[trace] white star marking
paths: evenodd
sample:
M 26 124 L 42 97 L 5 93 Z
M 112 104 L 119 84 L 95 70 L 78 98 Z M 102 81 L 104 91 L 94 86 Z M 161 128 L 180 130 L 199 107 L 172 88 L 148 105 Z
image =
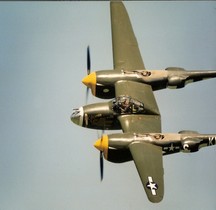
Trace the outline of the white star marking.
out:
M 180 150 L 180 147 L 178 146 L 174 146 L 173 143 L 171 145 L 163 148 L 164 151 L 167 152 L 176 152 L 176 150 Z
M 149 176 L 148 178 L 148 182 L 146 186 L 147 186 L 147 188 L 151 189 L 152 195 L 156 195 L 156 191 L 158 188 L 156 183 L 154 183 L 152 177 Z
M 170 147 L 169 146 L 169 151 L 174 151 L 175 148 L 172 143 Z

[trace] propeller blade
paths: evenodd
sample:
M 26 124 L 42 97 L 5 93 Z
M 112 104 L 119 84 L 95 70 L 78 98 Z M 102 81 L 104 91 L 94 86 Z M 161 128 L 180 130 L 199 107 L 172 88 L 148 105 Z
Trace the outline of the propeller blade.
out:
M 104 157 L 102 156 L 104 156 L 103 152 L 104 154 L 103 147 L 103 135 L 101 135 L 101 138 L 96 141 L 94 145 L 99 151 L 100 149 L 100 157 L 99 155 L 100 163 L 100 178 L 102 182 L 103 179 L 104 169 L 104 165 L 103 161 Z M 97 129 L 97 133 L 99 136 L 99 132 Z M 102 132 L 104 132 L 103 130 Z
M 102 182 L 103 178 L 103 172 L 104 168 L 103 163 L 103 153 L 104 152 L 100 151 L 100 177 Z
M 91 65 L 90 52 L 90 48 L 88 45 L 87 50 L 87 73 L 89 76 L 91 69 Z
M 87 50 L 87 75 L 89 75 L 91 71 L 91 65 L 90 52 L 90 48 L 88 45 Z M 86 92 L 86 99 L 85 100 L 87 105 L 89 93 L 89 87 L 87 87 Z
M 86 99 L 85 104 L 87 104 L 88 100 L 89 92 L 89 88 L 87 86 L 86 91 L 86 96 L 85 101 Z

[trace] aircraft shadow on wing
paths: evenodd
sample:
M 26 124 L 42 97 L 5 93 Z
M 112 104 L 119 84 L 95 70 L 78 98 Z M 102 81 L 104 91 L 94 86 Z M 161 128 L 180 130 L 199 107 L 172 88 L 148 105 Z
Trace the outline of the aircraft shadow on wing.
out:
M 76 124 L 80 126 L 93 129 L 110 130 L 117 130 L 122 129 L 123 133 L 104 135 L 93 144 L 100 152 L 101 179 L 103 176 L 103 157 L 109 161 L 116 163 L 120 163 L 133 160 L 135 164 L 147 196 L 150 201 L 156 203 L 162 201 L 164 194 L 164 176 L 162 156 L 182 152 L 197 152 L 201 148 L 207 146 L 215 145 L 216 141 L 216 134 L 200 134 L 194 131 L 181 131 L 178 133 L 161 133 L 161 117 L 159 109 L 154 96 L 153 91 L 168 88 L 183 88 L 186 84 L 216 77 L 216 71 L 212 70 L 198 70 L 188 71 L 179 67 L 169 67 L 164 70 L 146 70 L 139 50 L 137 41 L 132 28 L 128 14 L 122 2 L 110 2 L 112 37 L 114 70 L 102 70 L 91 73 L 90 51 L 87 47 L 87 75 L 82 81 L 87 87 L 87 96 L 90 89 L 94 96 L 104 99 L 113 99 L 108 102 L 104 102 L 86 105 L 74 110 L 71 116 L 71 120 Z

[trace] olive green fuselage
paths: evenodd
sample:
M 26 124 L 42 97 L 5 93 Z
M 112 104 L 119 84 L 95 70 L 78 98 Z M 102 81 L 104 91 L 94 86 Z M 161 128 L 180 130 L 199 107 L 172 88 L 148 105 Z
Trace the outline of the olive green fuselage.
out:
M 119 116 L 126 115 L 130 115 L 132 114 L 137 116 L 152 114 L 147 110 L 146 110 L 145 106 L 143 103 L 128 96 L 120 96 L 108 102 L 104 102 L 86 105 L 82 107 L 83 111 L 83 115 L 81 120 L 77 124 L 87 128 L 95 129 L 110 130 L 118 130 L 122 129 L 122 127 L 118 119 Z

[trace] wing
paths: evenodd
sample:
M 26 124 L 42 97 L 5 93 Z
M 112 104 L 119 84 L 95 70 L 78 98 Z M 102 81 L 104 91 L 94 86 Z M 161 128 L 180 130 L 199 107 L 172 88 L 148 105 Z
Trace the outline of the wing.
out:
M 161 131 L 161 121 L 160 116 L 152 115 L 124 115 L 119 117 L 118 118 L 118 119 L 120 122 L 123 132 L 128 133 L 126 132 L 137 133 L 160 133 Z
M 151 85 L 136 82 L 132 81 L 125 81 L 124 80 L 116 82 L 115 87 L 115 93 L 116 97 L 121 96 L 126 96 L 124 95 L 130 96 L 135 99 L 139 101 L 144 103 L 145 107 L 146 113 L 151 114 L 158 115 L 160 114 L 158 106 L 153 93 Z
M 130 144 L 129 147 L 131 153 L 135 164 L 142 182 L 144 188 L 146 192 L 148 198 L 151 202 L 156 203 L 160 202 L 163 198 L 164 192 L 164 185 L 163 174 L 164 176 L 162 157 L 162 150 L 160 147 L 147 143 L 133 142 L 135 143 Z
M 142 104 L 145 110 L 141 113 L 138 112 L 133 114 L 134 113 L 123 113 L 125 114 L 119 116 L 118 119 L 120 122 L 123 132 L 130 132 L 134 133 L 134 132 L 138 133 L 143 132 L 141 133 L 148 132 L 161 132 L 161 119 L 159 110 L 152 90 L 151 86 L 146 84 L 134 82 L 132 81 L 120 81 L 115 84 L 115 91 L 116 97 L 125 96 L 129 96 L 135 100 L 136 100 L 137 104 Z
M 114 69 L 119 70 L 123 69 L 126 70 L 145 69 L 143 61 L 139 50 L 137 41 L 132 28 L 128 14 L 122 2 L 112 2 L 110 3 L 111 13 L 111 21 L 112 33 L 113 55 Z

